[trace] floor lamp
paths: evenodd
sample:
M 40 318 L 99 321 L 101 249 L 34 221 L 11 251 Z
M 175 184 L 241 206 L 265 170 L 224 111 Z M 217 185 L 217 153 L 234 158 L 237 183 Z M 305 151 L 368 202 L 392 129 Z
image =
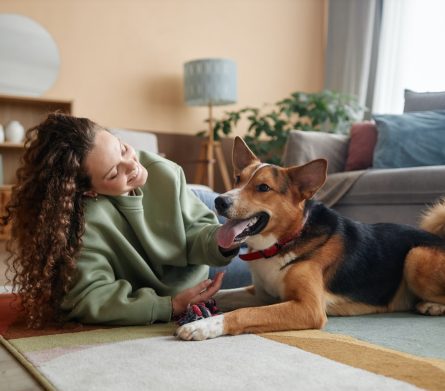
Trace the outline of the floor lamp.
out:
M 226 190 L 231 189 L 231 182 L 222 150 L 220 142 L 214 140 L 213 111 L 213 107 L 235 103 L 237 98 L 237 78 L 236 65 L 234 61 L 227 59 L 201 59 L 188 62 L 184 64 L 184 80 L 185 102 L 191 106 L 207 106 L 209 111 L 208 123 L 209 127 L 206 142 L 202 144 L 199 161 L 199 165 L 196 171 L 195 182 L 200 183 L 205 182 L 209 187 L 214 188 L 214 165 L 217 161 Z

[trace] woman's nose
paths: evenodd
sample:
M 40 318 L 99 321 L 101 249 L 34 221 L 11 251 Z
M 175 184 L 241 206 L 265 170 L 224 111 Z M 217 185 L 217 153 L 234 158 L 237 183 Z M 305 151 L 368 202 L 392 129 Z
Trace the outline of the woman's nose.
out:
M 134 159 L 129 158 L 127 159 L 126 159 L 124 163 L 125 165 L 125 170 L 127 174 L 130 173 L 136 169 L 137 165 L 137 164 Z

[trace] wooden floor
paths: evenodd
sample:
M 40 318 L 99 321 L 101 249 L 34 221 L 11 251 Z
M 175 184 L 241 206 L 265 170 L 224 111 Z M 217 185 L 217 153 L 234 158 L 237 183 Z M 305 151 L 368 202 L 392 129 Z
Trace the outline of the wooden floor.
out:
M 18 361 L 6 350 L 4 346 L 0 345 L 0 390 L 11 391 L 22 391 L 41 390 L 43 389 L 38 383 Z M 0 292 L 5 291 L 5 285 L 7 280 L 5 276 L 6 268 L 5 260 L 7 255 L 4 249 L 4 242 L 0 242 Z

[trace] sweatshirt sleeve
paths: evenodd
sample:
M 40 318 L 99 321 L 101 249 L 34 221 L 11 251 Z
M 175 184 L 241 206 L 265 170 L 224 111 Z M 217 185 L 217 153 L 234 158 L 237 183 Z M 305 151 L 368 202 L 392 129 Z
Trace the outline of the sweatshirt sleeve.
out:
M 179 174 L 180 201 L 186 235 L 188 263 L 193 264 L 207 264 L 213 266 L 222 266 L 228 264 L 235 254 L 232 252 L 225 256 L 220 251 L 217 243 L 216 236 L 217 231 L 220 226 L 214 213 L 205 206 L 193 193 L 187 186 L 185 176 L 182 169 L 179 168 L 180 176 Z
M 116 280 L 112 267 L 104 256 L 84 249 L 78 259 L 76 280 L 72 290 L 64 298 L 61 308 L 67 312 L 69 319 L 78 320 L 84 323 L 96 323 L 118 325 L 142 325 L 152 323 L 156 321 L 170 321 L 172 309 L 170 296 L 158 296 L 152 288 L 142 288 L 132 292 L 132 287 L 128 281 L 121 279 Z

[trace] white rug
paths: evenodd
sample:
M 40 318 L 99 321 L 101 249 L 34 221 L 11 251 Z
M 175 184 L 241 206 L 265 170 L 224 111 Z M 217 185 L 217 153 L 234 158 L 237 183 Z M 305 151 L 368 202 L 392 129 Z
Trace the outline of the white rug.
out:
M 57 389 L 64 391 L 93 390 L 105 390 L 198 391 L 202 390 L 223 391 L 322 390 L 373 390 L 409 391 L 418 389 L 410 384 L 344 365 L 296 348 L 253 335 L 221 338 L 200 342 L 190 342 L 180 341 L 173 337 L 157 337 L 107 344 L 78 351 L 74 351 L 40 363 L 39 369 Z

